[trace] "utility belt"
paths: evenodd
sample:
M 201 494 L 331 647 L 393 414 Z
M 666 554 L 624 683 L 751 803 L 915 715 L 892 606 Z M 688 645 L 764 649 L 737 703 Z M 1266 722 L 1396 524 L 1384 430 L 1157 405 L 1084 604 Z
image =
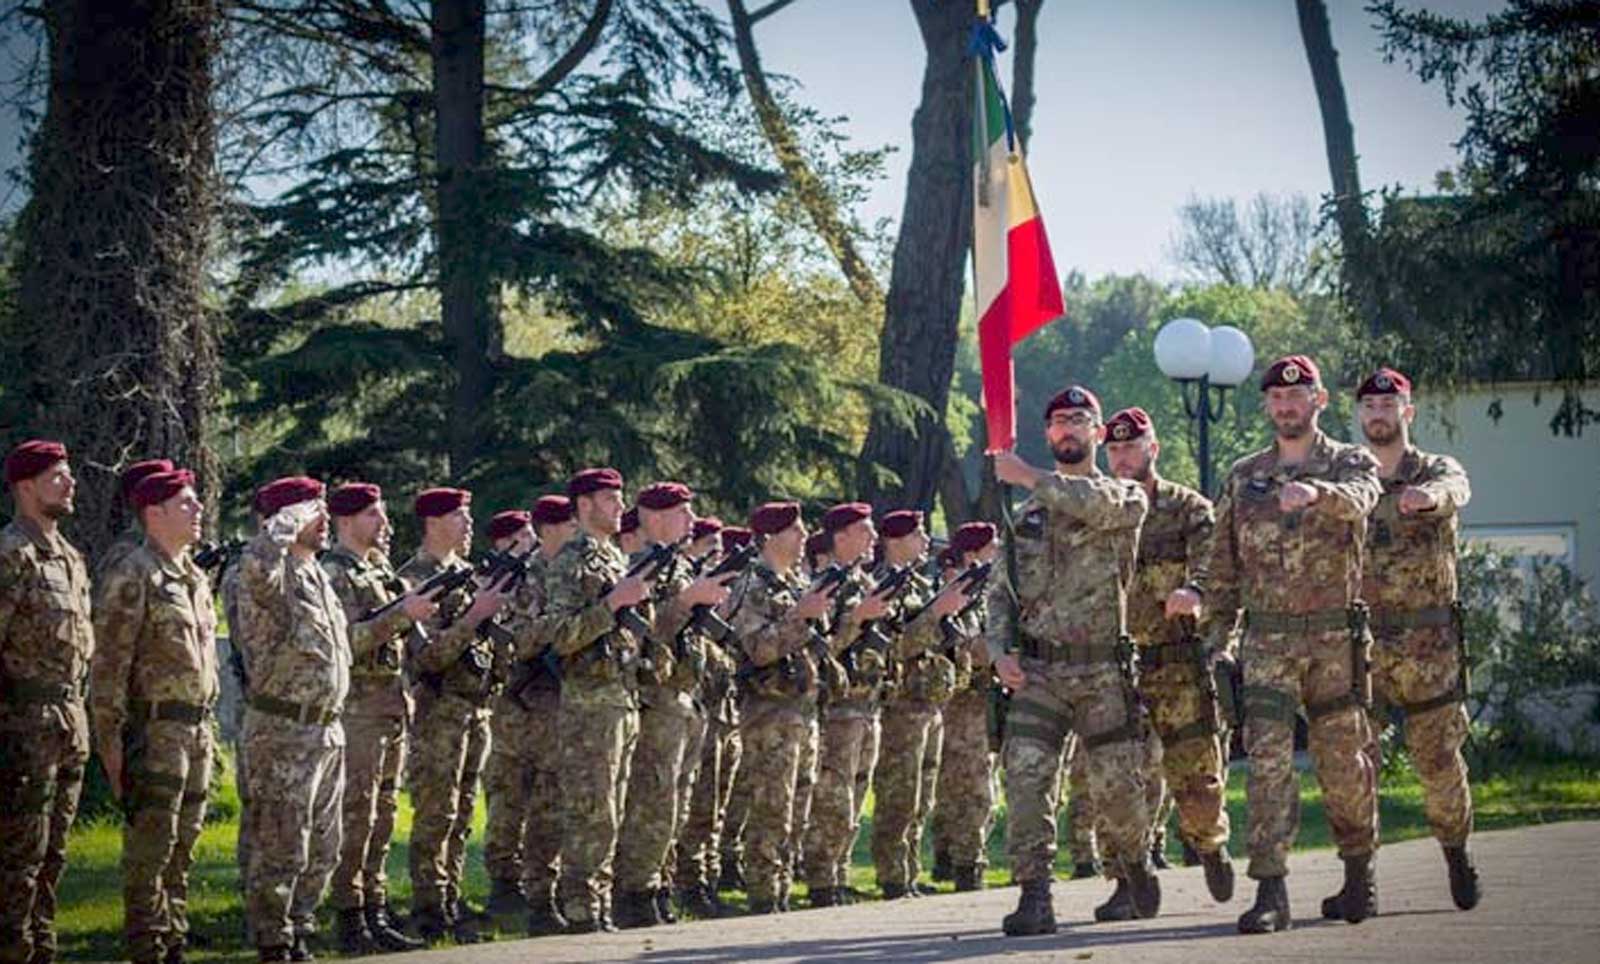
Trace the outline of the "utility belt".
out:
M 1368 631 L 1369 610 L 1365 603 L 1358 601 L 1345 608 L 1322 610 L 1304 614 L 1249 612 L 1246 623 L 1250 629 L 1268 632 L 1326 632 L 1342 628 L 1346 630 L 1352 678 L 1349 690 L 1329 700 L 1305 704 L 1306 717 L 1312 721 L 1353 708 L 1370 709 L 1372 702 L 1371 667 L 1371 637 Z M 1287 692 L 1259 685 L 1246 685 L 1241 689 L 1245 718 L 1258 717 L 1292 723 L 1297 710 L 1293 697 Z
M 622 682 L 630 690 L 636 689 L 638 672 L 651 668 L 650 660 L 641 657 L 635 648 L 619 639 L 615 629 L 601 636 L 585 648 L 561 661 L 561 672 L 564 679 L 576 678 L 596 682 Z
M 159 701 L 129 700 L 127 704 L 127 722 L 130 727 L 156 721 L 175 722 L 193 726 L 209 721 L 212 717 L 216 702 L 215 698 L 203 704 L 171 700 Z
M 249 707 L 261 713 L 293 721 L 305 725 L 330 726 L 339 720 L 342 709 L 336 704 L 301 703 L 277 698 L 267 694 L 257 693 L 250 695 L 247 702 Z
M 436 673 L 426 672 L 418 673 L 417 680 L 435 697 L 447 694 L 467 701 L 479 707 L 486 705 L 493 694 L 496 680 L 491 672 L 493 665 L 493 655 L 477 645 L 469 645 L 461 654 L 453 666 L 443 672 Z
M 81 702 L 86 698 L 88 689 L 88 678 L 86 674 L 75 682 L 58 683 L 35 680 L 20 677 L 0 676 L 0 702 L 18 706 L 31 704 L 64 705 Z
M 1375 629 L 1386 631 L 1450 627 L 1455 638 L 1458 664 L 1457 681 L 1451 689 L 1433 698 L 1412 703 L 1398 703 L 1408 716 L 1422 713 L 1465 701 L 1470 693 L 1470 661 L 1461 603 L 1457 601 L 1446 607 L 1435 607 L 1411 610 L 1375 610 L 1372 614 L 1372 624 Z
M 818 687 L 817 672 L 804 652 L 787 653 L 775 661 L 764 666 L 755 666 L 747 657 L 741 658 L 741 666 L 736 676 L 741 693 L 757 698 L 789 700 L 809 694 Z
M 1184 665 L 1195 666 L 1208 657 L 1207 649 L 1203 641 L 1197 637 L 1173 642 L 1149 645 L 1139 645 L 1137 649 L 1139 669 L 1147 671 L 1151 671 L 1174 665 Z
M 1458 605 L 1415 609 L 1404 609 L 1382 608 L 1370 610 L 1369 625 L 1373 631 L 1402 630 L 1456 626 L 1459 622 Z
M 1051 664 L 1088 665 L 1117 662 L 1121 659 L 1121 647 L 1128 645 L 1126 641 L 1116 644 L 1091 643 L 1087 644 L 1057 644 L 1022 633 L 1019 642 L 1019 652 L 1023 657 Z

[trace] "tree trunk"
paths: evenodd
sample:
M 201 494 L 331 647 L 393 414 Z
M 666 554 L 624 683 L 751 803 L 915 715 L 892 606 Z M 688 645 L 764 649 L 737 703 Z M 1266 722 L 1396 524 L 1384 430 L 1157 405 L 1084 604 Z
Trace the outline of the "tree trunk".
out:
M 1359 176 L 1358 159 L 1336 51 L 1332 42 L 1326 7 L 1323 0 L 1295 0 L 1300 29 L 1319 104 L 1333 191 L 1333 203 L 1344 259 L 1344 280 L 1347 290 L 1354 296 L 1362 322 L 1373 335 L 1378 333 L 1380 320 L 1370 268 L 1369 247 L 1369 228 Z
M 785 175 L 789 187 L 812 221 L 815 230 L 832 252 L 856 297 L 862 304 L 875 309 L 883 304 L 884 294 L 878 280 L 856 248 L 850 227 L 840 215 L 836 201 L 806 159 L 798 139 L 767 82 L 753 35 L 755 22 L 776 10 L 772 5 L 751 14 L 742 0 L 727 0 L 743 79 L 764 134 Z
M 217 366 L 212 319 L 202 304 L 203 277 L 214 210 L 212 84 L 218 14 L 214 0 L 51 0 L 42 6 L 50 50 L 47 108 L 30 157 L 31 198 L 19 221 L 19 305 L 23 331 L 6 348 L 22 357 L 31 431 L 60 438 L 70 448 L 81 486 L 72 537 L 93 556 L 107 545 L 125 523 L 116 476 L 129 461 L 165 456 L 195 469 L 212 504 L 221 487 L 215 458 L 205 443 L 208 415 L 215 401 Z
M 966 55 L 966 39 L 974 14 L 970 5 L 935 0 L 911 0 L 927 54 L 921 99 L 912 124 L 913 145 L 900 230 L 894 253 L 884 328 L 880 340 L 879 382 L 911 393 L 926 401 L 933 414 L 920 417 L 913 431 L 893 424 L 883 415 L 874 415 L 863 450 L 866 492 L 876 508 L 903 507 L 927 509 L 932 505 L 948 445 L 943 424 L 953 370 L 960 300 L 964 289 L 964 267 L 971 236 L 971 66 Z M 873 466 L 894 472 L 900 483 L 891 484 L 877 478 Z
M 482 450 L 483 418 L 494 385 L 489 351 L 498 307 L 482 224 L 491 212 L 486 210 L 483 169 L 485 150 L 484 104 L 485 0 L 434 0 L 432 7 L 432 74 L 435 108 L 435 157 L 437 168 L 437 223 L 435 227 L 442 323 L 454 370 L 449 410 L 448 434 L 451 478 L 465 478 Z

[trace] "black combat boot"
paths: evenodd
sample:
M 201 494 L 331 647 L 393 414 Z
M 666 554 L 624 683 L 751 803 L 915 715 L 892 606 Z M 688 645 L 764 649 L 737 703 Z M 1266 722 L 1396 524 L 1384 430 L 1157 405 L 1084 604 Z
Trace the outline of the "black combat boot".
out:
M 1137 917 L 1143 919 L 1154 918 L 1159 912 L 1161 901 L 1161 887 L 1160 882 L 1153 869 L 1141 863 L 1129 869 L 1127 873 L 1129 897 Z
M 1088 879 L 1102 877 L 1102 866 L 1098 860 L 1074 863 L 1071 879 Z
M 676 924 L 679 919 L 672 906 L 671 891 L 669 887 L 663 886 L 657 889 L 652 897 L 657 918 L 662 924 Z
M 1238 919 L 1238 930 L 1245 934 L 1260 934 L 1286 930 L 1292 928 L 1292 919 L 1285 881 L 1282 876 L 1261 878 L 1258 882 L 1258 889 L 1255 904 Z
M 1357 924 L 1378 914 L 1378 901 L 1371 854 L 1343 858 L 1345 874 L 1344 886 L 1336 898 L 1340 917 L 1348 923 Z
M 564 933 L 568 930 L 568 922 L 561 913 L 558 903 L 553 896 L 547 894 L 542 898 L 530 901 L 527 922 L 527 930 L 530 937 L 546 936 Z
M 386 952 L 401 952 L 420 949 L 426 946 L 425 942 L 410 937 L 402 932 L 390 917 L 385 904 L 380 903 L 367 906 L 364 910 L 365 921 L 369 932 L 380 949 Z
M 722 916 L 723 908 L 716 894 L 703 884 L 694 884 L 680 893 L 678 899 L 680 907 L 687 913 L 698 919 L 711 919 Z
M 362 908 L 344 908 L 337 911 L 336 932 L 340 955 L 345 956 L 356 956 L 375 953 L 380 949 L 366 922 Z
M 1116 882 L 1115 890 L 1108 900 L 1094 909 L 1094 919 L 1098 922 L 1112 922 L 1134 920 L 1137 916 L 1126 880 L 1119 878 Z
M 1051 879 L 1041 879 L 1022 883 L 1022 891 L 1017 909 L 1003 919 L 1003 932 L 1008 936 L 1030 936 L 1056 933 L 1057 929 L 1051 895 Z
M 388 927 L 397 931 L 405 931 L 409 926 L 409 917 L 402 912 L 388 905 L 386 897 L 379 897 L 376 902 L 369 900 L 367 904 L 367 911 L 369 915 L 376 914 L 380 916 Z M 372 925 L 371 917 L 369 916 L 369 930 L 377 931 Z
M 629 929 L 653 927 L 662 923 L 656 908 L 654 891 L 633 891 L 620 894 L 616 900 L 614 925 L 621 929 Z
M 1444 846 L 1444 853 L 1448 866 L 1450 887 L 1453 901 L 1460 910 L 1471 910 L 1478 904 L 1481 894 L 1478 874 L 1474 864 L 1464 845 L 1460 846 Z
M 427 944 L 442 942 L 450 936 L 451 920 L 441 906 L 414 906 L 411 916 L 411 921 L 419 937 Z
M 1181 841 L 1183 866 L 1188 867 L 1200 866 L 1204 860 L 1188 841 Z
M 885 901 L 904 899 L 912 895 L 906 886 L 894 883 L 886 883 L 881 885 L 882 896 Z
M 972 863 L 953 868 L 953 876 L 956 892 L 968 892 L 982 890 L 986 887 L 982 870 Z
M 910 888 L 914 896 L 935 896 L 939 893 L 939 889 L 933 884 L 920 881 L 913 881 Z
M 258 948 L 258 960 L 264 964 L 278 964 L 278 962 L 287 962 L 291 960 L 290 954 L 291 950 L 289 946 L 272 946 Z
M 753 915 L 763 915 L 776 914 L 780 912 L 778 902 L 774 899 L 758 899 L 752 897 L 748 904 L 748 914 Z
M 168 945 L 161 959 L 161 964 L 186 964 L 186 941 L 181 938 L 174 943 Z
M 527 908 L 527 901 L 519 880 L 493 879 L 487 907 L 488 914 L 495 916 L 511 916 L 525 912 Z
M 946 882 L 951 881 L 955 878 L 955 874 L 948 851 L 939 850 L 935 852 L 935 857 L 931 872 L 931 879 L 937 882 Z
M 310 946 L 307 935 L 297 933 L 289 950 L 288 960 L 292 962 L 315 962 L 316 958 Z
M 822 908 L 839 906 L 838 893 L 834 888 L 825 887 L 811 888 L 808 894 L 809 903 L 812 908 Z
M 480 931 L 473 918 L 473 914 L 465 907 L 464 903 L 458 900 L 453 907 L 447 909 L 446 914 L 451 939 L 458 945 L 469 945 L 489 942 L 492 938 Z
M 717 885 L 718 891 L 729 890 L 746 891 L 747 887 L 741 863 L 736 855 L 724 855 L 721 861 L 721 869 Z
M 1201 856 L 1206 884 L 1211 896 L 1219 903 L 1227 902 L 1232 898 L 1235 886 L 1235 872 L 1225 845 L 1214 852 Z
M 1150 857 L 1153 867 L 1158 870 L 1170 869 L 1171 865 L 1165 854 L 1165 837 L 1159 837 L 1151 844 Z

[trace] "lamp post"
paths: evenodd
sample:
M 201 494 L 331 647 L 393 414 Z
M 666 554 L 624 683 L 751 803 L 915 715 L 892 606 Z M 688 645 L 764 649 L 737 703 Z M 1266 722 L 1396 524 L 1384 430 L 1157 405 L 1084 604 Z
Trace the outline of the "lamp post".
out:
M 1187 418 L 1196 425 L 1198 436 L 1197 455 L 1201 490 L 1208 498 L 1213 496 L 1213 476 L 1210 457 L 1209 426 L 1220 419 L 1225 409 L 1227 391 L 1240 385 L 1249 377 L 1254 361 L 1254 348 L 1247 335 L 1231 325 L 1210 328 L 1195 318 L 1177 318 L 1166 323 L 1157 334 L 1154 345 L 1155 360 L 1163 374 L 1179 383 Z M 1191 384 L 1196 388 L 1191 399 Z

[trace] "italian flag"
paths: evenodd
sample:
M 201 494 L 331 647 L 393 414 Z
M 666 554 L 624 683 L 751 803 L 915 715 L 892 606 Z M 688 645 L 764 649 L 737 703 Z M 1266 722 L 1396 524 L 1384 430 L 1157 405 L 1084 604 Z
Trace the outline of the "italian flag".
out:
M 974 114 L 974 263 L 979 347 L 989 454 L 1012 449 L 1015 443 L 1015 402 L 1012 346 L 1064 313 L 1061 290 L 1045 230 L 1034 196 L 1020 147 L 1015 141 L 1009 110 L 995 76 L 992 48 L 974 57 L 976 64 L 976 98 Z

